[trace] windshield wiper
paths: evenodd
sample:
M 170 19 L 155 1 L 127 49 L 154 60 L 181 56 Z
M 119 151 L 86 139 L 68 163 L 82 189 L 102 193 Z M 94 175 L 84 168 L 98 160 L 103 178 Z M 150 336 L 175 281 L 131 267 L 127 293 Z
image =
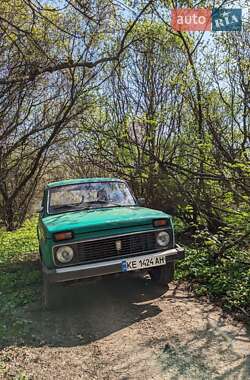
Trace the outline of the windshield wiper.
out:
M 96 209 L 90 206 L 93 204 L 99 204 L 108 205 L 111 207 L 123 207 L 132 206 L 130 205 L 124 205 L 116 203 L 105 201 L 99 200 L 95 200 L 97 201 L 92 201 L 86 202 L 84 203 L 89 205 L 87 206 L 82 205 L 84 204 L 73 205 L 75 204 L 67 204 L 53 207 L 54 211 L 61 210 L 61 209 L 67 211 L 67 209 L 69 210 L 76 211 L 87 210 Z
M 62 205 L 53 207 L 53 211 L 66 210 L 64 211 L 69 210 L 85 210 L 90 208 L 88 206 L 84 206 L 71 204 L 65 204 L 67 205 Z
M 90 204 L 94 204 L 97 203 L 95 204 L 101 203 L 99 204 L 109 205 L 113 207 L 122 207 L 127 206 L 119 203 L 116 203 L 109 201 L 96 200 L 96 201 L 85 202 Z
M 93 201 L 88 201 L 83 203 L 90 204 L 97 204 L 95 203 L 99 204 L 98 203 L 102 204 L 106 204 L 110 202 L 102 200 L 101 200 L 97 200 Z
M 107 203 L 113 207 L 123 207 L 124 205 L 111 202 Z
M 71 208 L 69 209 L 76 207 L 78 207 L 72 204 L 66 204 L 64 205 L 52 206 L 52 209 L 56 210 Z

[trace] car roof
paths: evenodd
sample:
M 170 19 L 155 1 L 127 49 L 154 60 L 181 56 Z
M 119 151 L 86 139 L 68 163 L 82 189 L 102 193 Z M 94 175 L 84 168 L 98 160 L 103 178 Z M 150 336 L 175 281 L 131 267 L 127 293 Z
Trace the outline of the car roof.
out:
M 100 178 L 94 177 L 96 178 L 84 178 L 70 179 L 54 182 L 49 183 L 47 184 L 47 188 L 51 188 L 63 186 L 67 185 L 71 185 L 84 183 L 99 182 L 124 182 L 123 180 L 115 178 Z

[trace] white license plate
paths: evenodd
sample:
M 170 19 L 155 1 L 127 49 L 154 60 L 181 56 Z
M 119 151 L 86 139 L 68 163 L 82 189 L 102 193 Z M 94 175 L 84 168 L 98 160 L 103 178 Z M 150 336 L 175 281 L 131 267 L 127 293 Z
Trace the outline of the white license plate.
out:
M 125 259 L 121 261 L 121 264 L 122 272 L 124 272 L 142 269 L 156 266 L 165 265 L 166 263 L 166 256 L 159 256 L 161 257 L 147 255 L 149 256 L 145 256 L 131 259 Z

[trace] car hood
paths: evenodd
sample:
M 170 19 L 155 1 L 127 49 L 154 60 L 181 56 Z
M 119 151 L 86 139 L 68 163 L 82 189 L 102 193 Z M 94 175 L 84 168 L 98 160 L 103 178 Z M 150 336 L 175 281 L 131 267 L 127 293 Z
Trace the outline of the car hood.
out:
M 170 218 L 170 216 L 164 212 L 142 207 L 134 206 L 136 207 L 125 207 L 103 208 L 78 211 L 48 216 L 43 218 L 43 223 L 48 235 L 50 235 L 62 231 L 73 231 L 75 235 L 94 231 L 98 231 L 117 228 L 128 227 L 152 225 L 152 220 L 159 218 Z

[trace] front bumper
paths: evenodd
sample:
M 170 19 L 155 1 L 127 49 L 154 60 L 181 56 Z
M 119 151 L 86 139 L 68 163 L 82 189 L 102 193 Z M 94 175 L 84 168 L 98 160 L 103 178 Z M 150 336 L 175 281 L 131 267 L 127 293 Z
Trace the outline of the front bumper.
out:
M 122 272 L 121 265 L 122 259 L 118 259 L 109 261 L 98 262 L 100 263 L 84 264 L 62 268 L 49 269 L 43 265 L 43 273 L 47 278 L 48 282 L 62 282 L 81 279 L 110 274 Z M 176 247 L 171 249 L 160 252 L 154 253 L 149 256 L 159 257 L 166 256 L 166 262 L 174 261 L 180 259 L 184 259 L 184 249 L 177 244 Z M 140 258 L 140 256 L 136 256 L 136 258 Z M 141 256 L 142 258 L 145 256 Z

